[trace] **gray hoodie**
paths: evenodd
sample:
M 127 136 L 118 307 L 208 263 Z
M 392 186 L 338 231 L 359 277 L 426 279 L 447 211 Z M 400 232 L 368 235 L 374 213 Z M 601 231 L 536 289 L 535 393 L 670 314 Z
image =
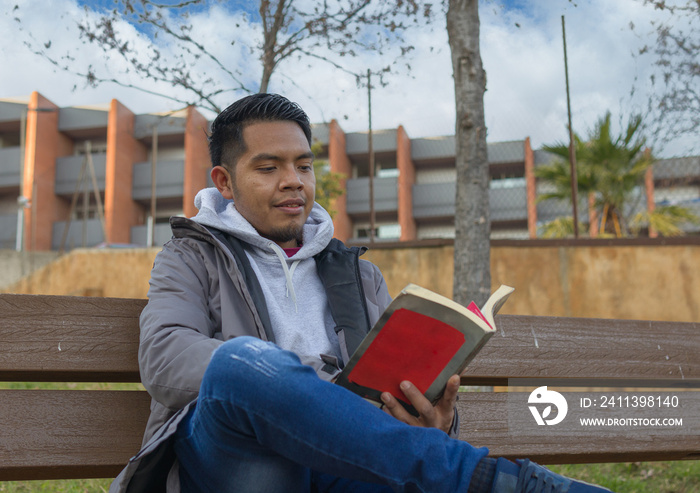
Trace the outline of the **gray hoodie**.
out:
M 324 289 L 318 276 L 313 256 L 321 252 L 329 243 L 333 235 L 333 223 L 327 212 L 319 205 L 315 203 L 303 228 L 303 246 L 292 258 L 288 257 L 281 247 L 272 241 L 260 236 L 254 228 L 235 208 L 232 200 L 225 199 L 216 188 L 207 188 L 196 194 L 195 203 L 200 212 L 192 219 L 197 223 L 224 231 L 243 241 L 247 245 L 246 252 L 264 294 L 276 343 L 281 347 L 292 351 L 301 356 L 318 356 L 323 353 L 341 358 L 337 338 L 330 334 L 334 325 Z

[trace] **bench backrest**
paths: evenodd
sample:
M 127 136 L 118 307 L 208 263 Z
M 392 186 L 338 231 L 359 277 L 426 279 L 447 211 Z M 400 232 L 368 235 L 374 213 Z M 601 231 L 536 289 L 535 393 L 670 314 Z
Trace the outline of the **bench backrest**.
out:
M 681 377 L 690 383 L 700 381 L 700 324 L 498 315 L 498 331 L 470 365 L 462 378 L 465 385 L 507 385 L 509 378 L 565 378 L 573 386 L 586 384 L 586 379 L 607 379 L 643 383 L 650 380 L 675 380 Z M 5 420 L 0 435 L 0 480 L 113 477 L 139 449 L 149 410 L 150 399 L 145 391 L 101 390 L 10 390 L 0 390 L 0 409 Z M 0 294 L 0 382 L 138 382 L 138 318 L 146 300 Z M 695 437 L 676 437 L 672 440 L 652 440 L 643 436 L 636 440 L 605 439 L 567 440 L 511 436 L 508 429 L 505 393 L 469 392 L 460 397 L 461 437 L 476 446 L 488 446 L 493 455 L 530 458 L 543 463 L 560 463 L 676 459 L 700 457 L 700 444 Z
M 97 390 L 13 390 L 0 390 L 0 407 L 4 421 L 0 434 L 0 480 L 113 477 L 139 449 L 149 410 L 149 396 L 143 391 Z M 55 296 L 11 295 L 1 294 L 0 302 L 0 382 L 139 382 L 137 354 L 139 327 L 138 317 L 146 302 L 139 300 Z

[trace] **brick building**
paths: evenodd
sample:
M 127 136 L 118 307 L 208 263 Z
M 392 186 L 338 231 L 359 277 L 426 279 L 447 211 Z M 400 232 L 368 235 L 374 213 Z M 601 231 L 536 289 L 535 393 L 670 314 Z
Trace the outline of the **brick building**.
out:
M 210 184 L 206 133 L 210 123 L 194 108 L 167 115 L 136 114 L 114 99 L 106 108 L 60 107 L 36 92 L 25 101 L 0 100 L 0 248 L 46 250 L 103 244 L 160 245 L 171 236 L 167 220 L 172 215 L 195 215 L 193 200 L 197 191 Z M 455 155 L 455 136 L 410 139 L 403 127 L 373 132 L 374 163 L 375 235 L 378 240 L 403 241 L 454 237 Z M 489 143 L 491 233 L 494 238 L 535 238 L 539 224 L 570 213 L 568 203 L 535 202 L 543 187 L 534 178 L 535 167 L 552 159 L 546 152 L 531 149 L 529 138 L 518 141 Z M 334 222 L 338 239 L 360 241 L 368 237 L 370 227 L 368 134 L 344 132 L 335 120 L 328 124 L 313 125 L 314 138 L 321 142 L 332 171 L 344 173 L 346 194 L 337 201 Z M 639 208 L 650 208 L 656 203 L 677 202 L 686 203 L 700 213 L 700 157 L 657 161 L 640 195 Z M 155 161 L 155 215 L 152 211 L 152 165 Z M 588 222 L 585 200 L 579 208 L 580 220 Z

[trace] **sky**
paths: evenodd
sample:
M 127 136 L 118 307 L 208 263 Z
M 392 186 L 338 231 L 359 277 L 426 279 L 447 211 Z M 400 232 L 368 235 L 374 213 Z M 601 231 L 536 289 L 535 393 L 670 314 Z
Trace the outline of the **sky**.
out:
M 652 39 L 645 37 L 657 13 L 637 0 L 482 0 L 480 4 L 480 50 L 487 77 L 487 91 L 484 98 L 488 142 L 531 139 L 533 147 L 567 141 L 567 103 L 562 34 L 562 15 L 565 19 L 573 128 L 584 137 L 608 110 L 615 122 L 628 120 L 630 113 L 643 111 L 647 101 L 648 79 L 653 59 L 632 56 L 641 46 Z M 32 53 L 26 43 L 39 47 L 50 40 L 52 52 L 71 56 L 84 66 L 104 67 L 105 73 L 120 74 L 126 69 L 123 61 L 113 57 L 106 62 L 102 53 L 80 40 L 75 21 L 86 16 L 85 5 L 101 9 L 112 4 L 111 0 L 0 0 L 0 98 L 23 98 L 36 90 L 59 106 L 107 105 L 114 97 L 136 113 L 176 110 L 179 106 L 164 98 L 111 84 L 89 87 L 75 75 L 62 71 L 43 58 Z M 454 135 L 455 110 L 451 58 L 443 14 L 438 14 L 432 26 L 413 30 L 406 37 L 415 48 L 385 80 L 386 85 L 372 89 L 372 129 L 395 128 L 402 124 L 411 138 Z M 324 62 L 289 60 L 281 64 L 271 82 L 270 92 L 278 92 L 301 104 L 315 124 L 336 119 L 346 132 L 367 131 L 369 121 L 367 88 L 358 87 L 354 78 Z M 241 67 L 245 84 L 256 84 L 260 76 L 260 65 L 245 54 L 261 40 L 253 15 L 246 19 L 225 8 L 225 1 L 212 10 L 193 12 L 190 18 L 197 37 L 228 66 Z M 361 73 L 386 65 L 390 61 L 375 55 L 342 60 L 352 72 Z M 687 139 L 667 144 L 660 155 L 686 155 L 692 144 Z M 146 41 L 133 26 L 119 26 L 135 45 L 146 49 Z M 128 76 L 132 83 L 168 93 L 176 90 Z M 228 93 L 219 100 L 223 107 L 244 94 Z M 200 71 L 203 77 L 210 75 L 205 65 Z M 631 21 L 639 28 L 634 32 L 629 28 Z M 638 88 L 632 97 L 631 91 L 634 84 Z M 215 115 L 203 112 L 210 119 Z

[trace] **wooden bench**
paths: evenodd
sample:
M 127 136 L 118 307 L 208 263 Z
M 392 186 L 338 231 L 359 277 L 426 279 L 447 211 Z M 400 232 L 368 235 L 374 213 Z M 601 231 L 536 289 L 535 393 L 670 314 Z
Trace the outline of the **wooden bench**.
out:
M 462 377 L 465 385 L 507 385 L 510 378 L 561 377 L 574 386 L 591 378 L 645 381 L 682 379 L 695 385 L 700 379 L 700 324 L 499 315 L 499 329 Z M 113 477 L 138 450 L 149 411 L 149 396 L 143 391 L 100 390 L 9 390 L 0 390 L 0 406 L 3 422 L 0 433 L 0 480 Z M 138 317 L 146 300 L 4 294 L 0 296 L 0 382 L 137 382 Z M 577 463 L 700 458 L 700 440 L 695 436 L 675 436 L 671 439 L 655 440 L 644 434 L 623 440 L 592 436 L 568 441 L 556 436 L 527 437 L 513 436 L 508 432 L 506 393 L 472 392 L 460 396 L 461 437 L 478 446 L 489 446 L 492 456 L 527 457 L 542 463 Z

